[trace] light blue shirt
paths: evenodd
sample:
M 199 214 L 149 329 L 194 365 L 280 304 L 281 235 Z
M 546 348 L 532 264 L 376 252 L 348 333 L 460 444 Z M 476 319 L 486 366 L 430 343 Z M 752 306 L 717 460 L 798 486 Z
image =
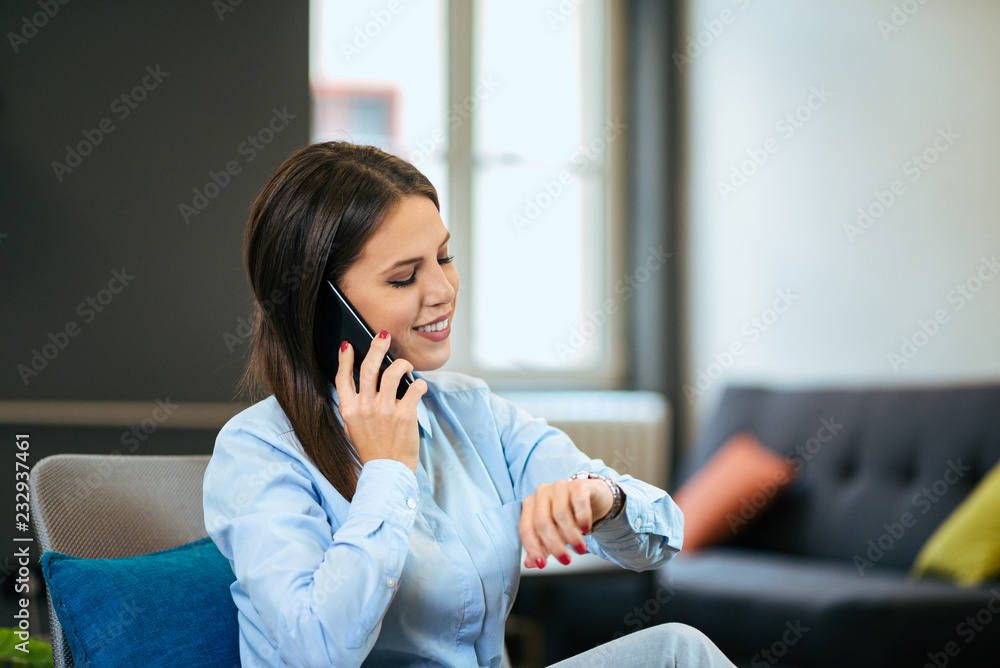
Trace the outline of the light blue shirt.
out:
M 502 656 L 504 625 L 519 584 L 521 546 L 518 531 L 521 503 L 540 483 L 561 480 L 582 469 L 599 472 L 616 479 L 628 498 L 624 512 L 586 538 L 589 551 L 622 566 L 639 571 L 661 565 L 681 548 L 682 513 L 664 491 L 615 471 L 581 453 L 564 433 L 491 392 L 483 380 L 452 372 L 414 373 L 429 385 L 417 408 L 420 437 L 419 464 L 415 473 L 396 460 L 371 460 L 363 466 L 352 503 L 345 500 L 304 454 L 288 420 L 273 396 L 236 415 L 220 432 L 204 478 L 204 512 L 209 535 L 231 563 L 236 579 L 230 589 L 239 613 L 240 649 L 243 666 L 500 666 Z

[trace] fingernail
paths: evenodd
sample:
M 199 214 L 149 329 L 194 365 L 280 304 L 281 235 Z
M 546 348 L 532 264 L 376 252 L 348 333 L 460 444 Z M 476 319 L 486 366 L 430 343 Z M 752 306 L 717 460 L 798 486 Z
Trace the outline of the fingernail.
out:
M 569 556 L 570 555 L 560 555 L 558 558 L 559 562 L 563 565 L 569 565 L 569 564 L 571 560 Z
M 340 352 L 345 352 L 348 346 L 348 342 L 345 340 L 341 343 Z
M 580 527 L 580 529 L 583 534 L 588 534 L 590 529 L 590 527 L 588 526 L 584 526 Z
M 387 330 L 381 330 L 380 334 L 379 332 L 379 337 L 380 339 L 384 339 L 388 338 L 389 334 Z
M 546 562 L 541 558 L 536 558 L 535 562 L 537 566 L 539 569 L 543 569 L 545 566 Z
M 575 551 L 579 554 L 585 554 L 587 550 L 586 546 L 584 544 L 580 544 L 574 546 Z

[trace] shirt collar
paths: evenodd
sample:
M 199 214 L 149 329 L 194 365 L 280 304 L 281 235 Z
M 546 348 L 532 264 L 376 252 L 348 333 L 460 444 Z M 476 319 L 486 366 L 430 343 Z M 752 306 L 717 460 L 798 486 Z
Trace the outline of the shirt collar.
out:
M 422 397 L 418 404 L 417 412 L 418 424 L 423 433 L 428 439 L 432 438 L 431 422 Z
M 424 400 L 431 392 L 431 387 L 426 378 L 424 378 L 425 383 L 428 383 L 428 392 L 419 400 L 417 411 L 418 425 L 423 431 L 425 436 L 430 440 L 433 436 L 431 421 Z M 416 379 L 423 378 L 420 374 L 414 371 L 410 374 Z

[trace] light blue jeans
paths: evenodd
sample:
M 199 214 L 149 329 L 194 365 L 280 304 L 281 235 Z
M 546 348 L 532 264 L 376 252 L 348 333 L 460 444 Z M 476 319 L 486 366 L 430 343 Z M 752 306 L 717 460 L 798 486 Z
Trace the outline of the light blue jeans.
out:
M 621 637 L 583 653 L 554 664 L 551 668 L 734 668 L 734 664 L 727 659 L 708 637 L 693 627 L 679 623 L 667 623 L 650 627 Z

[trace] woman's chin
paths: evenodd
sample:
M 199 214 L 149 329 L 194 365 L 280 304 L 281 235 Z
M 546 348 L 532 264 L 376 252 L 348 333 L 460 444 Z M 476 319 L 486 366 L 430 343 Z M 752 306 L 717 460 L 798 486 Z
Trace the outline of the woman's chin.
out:
M 443 366 L 447 362 L 450 357 L 450 341 L 446 340 L 437 344 L 441 350 L 419 356 L 421 357 L 417 360 L 407 358 L 414 366 L 414 371 L 430 371 L 435 370 Z

